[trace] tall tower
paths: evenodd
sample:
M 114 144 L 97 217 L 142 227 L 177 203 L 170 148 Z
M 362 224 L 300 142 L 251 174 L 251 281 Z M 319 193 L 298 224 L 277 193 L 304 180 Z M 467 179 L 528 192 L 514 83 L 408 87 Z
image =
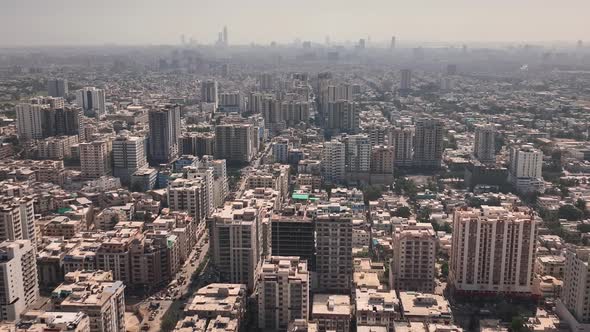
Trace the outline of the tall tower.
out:
M 201 102 L 210 103 L 216 104 L 215 105 L 215 109 L 217 108 L 218 104 L 218 85 L 217 81 L 211 80 L 206 80 L 208 81 L 203 81 L 201 84 Z
M 431 119 L 423 119 L 416 121 L 414 163 L 418 167 L 424 167 L 439 168 L 441 164 L 443 152 L 443 135 L 444 125 L 441 120 Z
M 411 89 L 411 85 L 412 73 L 410 69 L 403 69 L 401 72 L 401 76 L 400 89 L 406 91 Z
M 55 78 L 57 79 L 48 79 L 47 84 L 48 96 L 55 97 L 60 97 L 65 98 L 68 94 L 69 92 L 68 87 L 68 83 L 67 79 L 61 79 Z
M 159 106 L 149 111 L 149 162 L 153 164 L 170 163 L 178 154 L 178 139 L 181 133 L 180 106 L 168 104 Z
M 321 292 L 350 293 L 352 285 L 353 268 L 352 249 L 352 230 L 353 226 L 351 216 L 344 214 L 319 215 L 316 220 L 316 230 L 317 234 L 316 243 L 316 248 L 317 270 L 319 289 Z
M 495 127 L 492 125 L 477 125 L 475 131 L 475 137 L 473 151 L 474 155 L 480 162 L 485 163 L 495 163 Z
M 223 42 L 224 46 L 228 46 L 229 45 L 228 40 L 228 31 L 227 26 L 224 26 L 223 31 Z
M 395 49 L 396 45 L 396 37 L 394 36 L 392 36 L 390 45 L 390 49 L 393 49 L 391 50 Z
M 76 99 L 76 103 L 81 107 L 85 115 L 94 117 L 99 118 L 106 113 L 105 98 L 105 94 L 104 90 L 93 87 L 86 87 L 82 89 L 77 91 Z
M 122 183 L 128 184 L 133 173 L 139 169 L 145 167 L 147 164 L 147 159 L 145 153 L 145 137 L 134 137 L 126 135 L 121 135 L 115 139 L 112 144 L 113 154 L 113 175 L 120 178 Z

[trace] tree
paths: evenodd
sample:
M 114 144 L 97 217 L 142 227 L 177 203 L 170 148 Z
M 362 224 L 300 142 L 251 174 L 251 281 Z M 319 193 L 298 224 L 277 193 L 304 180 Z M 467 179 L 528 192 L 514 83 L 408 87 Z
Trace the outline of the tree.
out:
M 447 278 L 449 274 L 449 265 L 447 261 L 446 261 L 441 264 L 441 275 L 443 278 Z
M 382 190 L 380 186 L 367 186 L 363 191 L 364 198 L 365 202 L 373 201 L 376 200 L 382 196 Z
M 394 212 L 394 216 L 404 218 L 409 218 L 412 214 L 410 207 L 404 206 L 399 208 Z
M 431 216 L 431 212 L 429 208 L 421 208 L 418 212 L 416 220 L 419 222 L 425 223 L 429 223 L 431 222 L 430 218 Z
M 526 331 L 526 329 L 524 325 L 524 321 L 523 317 L 519 316 L 514 316 L 512 319 L 511 323 L 510 328 L 511 331 L 516 332 Z
M 558 211 L 558 215 L 560 219 L 566 219 L 569 221 L 575 221 L 580 220 L 584 217 L 584 213 L 573 205 L 569 204 L 560 207 Z
M 574 205 L 575 205 L 575 207 L 582 211 L 586 217 L 588 214 L 587 203 L 584 199 L 580 198 L 579 198 Z

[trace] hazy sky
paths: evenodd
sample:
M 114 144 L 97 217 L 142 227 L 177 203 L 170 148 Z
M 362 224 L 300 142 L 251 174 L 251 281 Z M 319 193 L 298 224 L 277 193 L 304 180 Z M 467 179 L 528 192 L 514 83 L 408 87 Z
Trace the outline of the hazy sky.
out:
M 399 40 L 444 41 L 543 41 L 590 39 L 590 0 L 343 0 L 0 0 L 0 45 L 102 44 L 107 43 L 136 44 L 162 44 L 179 43 L 181 33 L 202 43 L 213 43 L 224 24 L 228 26 L 230 43 L 267 43 L 271 41 L 289 42 L 298 37 L 304 40 L 323 41 L 328 34 L 332 40 L 356 40 L 370 35 L 373 40 L 386 40 L 395 34 Z

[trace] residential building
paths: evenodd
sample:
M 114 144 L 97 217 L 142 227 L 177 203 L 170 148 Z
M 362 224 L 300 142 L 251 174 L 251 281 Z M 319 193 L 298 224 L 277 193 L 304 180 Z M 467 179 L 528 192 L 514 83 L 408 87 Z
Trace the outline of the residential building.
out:
M 414 165 L 418 167 L 433 168 L 440 168 L 441 166 L 443 150 L 443 137 L 444 125 L 442 121 L 434 119 L 421 119 L 416 121 L 414 156 Z
M 185 314 L 193 316 L 196 315 L 200 318 L 214 319 L 220 316 L 235 319 L 240 323 L 244 316 L 246 311 L 248 291 L 246 285 L 240 284 L 233 284 L 213 283 L 197 290 L 191 302 L 187 304 L 184 310 Z
M 394 332 L 394 322 L 401 318 L 401 313 L 399 300 L 394 290 L 356 289 L 355 294 L 356 302 L 356 308 L 355 313 L 357 326 L 381 326 L 385 327 L 387 332 Z
M 47 86 L 48 96 L 55 97 L 59 97 L 64 98 L 68 95 L 69 91 L 68 84 L 68 80 L 66 79 L 55 78 L 53 79 L 48 79 L 47 82 Z
M 324 180 L 331 183 L 339 183 L 345 180 L 345 172 L 346 170 L 345 165 L 346 153 L 345 144 L 341 142 L 336 140 L 332 140 L 324 143 L 324 146 L 322 158 L 322 164 Z
M 327 105 L 327 117 L 326 128 L 338 132 L 343 132 L 354 133 L 359 131 L 360 123 L 360 106 L 353 102 L 342 100 L 338 100 L 333 102 L 329 102 Z
M 99 118 L 106 115 L 106 107 L 105 94 L 104 90 L 93 87 L 85 87 L 77 91 L 76 96 L 76 101 L 77 105 L 81 107 L 83 111 L 86 116 Z
M 256 133 L 253 126 L 250 124 L 224 124 L 216 126 L 215 141 L 215 156 L 219 159 L 225 159 L 231 162 L 249 163 L 256 152 Z
M 431 324 L 441 324 L 450 325 L 453 321 L 452 314 L 449 302 L 442 295 L 414 292 L 399 292 L 400 303 L 403 314 L 402 317 L 405 321 L 414 322 L 421 322 Z
M 81 171 L 81 177 L 85 179 L 97 179 L 103 176 L 111 174 L 111 167 L 110 154 L 112 146 L 111 146 L 109 141 L 101 140 L 79 144 Z
M 476 159 L 483 163 L 495 163 L 496 159 L 495 154 L 495 125 L 476 125 L 475 130 L 475 137 L 473 149 L 473 152 Z
M 0 243 L 0 321 L 15 321 L 19 319 L 21 314 L 31 305 L 35 303 L 39 295 L 35 249 L 30 240 L 18 240 L 14 241 L 5 241 Z
M 146 167 L 148 163 L 146 155 L 145 137 L 141 137 L 125 135 L 120 135 L 112 142 L 113 160 L 113 176 L 120 178 L 123 184 L 129 184 L 133 173 L 139 169 Z
M 324 292 L 347 293 L 351 290 L 353 273 L 352 244 L 352 230 L 353 226 L 351 216 L 343 214 L 332 214 L 328 215 L 319 215 L 316 219 L 316 267 L 318 279 L 318 287 L 320 291 Z
M 346 332 L 350 331 L 350 324 L 352 316 L 352 305 L 350 299 L 350 295 L 318 294 L 314 294 L 311 315 L 311 319 L 317 323 L 318 329 L 319 332 L 333 331 L 338 332 Z
M 544 185 L 542 174 L 543 154 L 541 150 L 536 149 L 529 145 L 524 145 L 510 148 L 510 160 L 509 177 L 510 181 L 516 188 L 520 192 L 542 192 Z
M 406 127 L 402 127 L 394 128 L 391 130 L 389 142 L 394 147 L 395 151 L 394 162 L 395 166 L 400 167 L 409 167 L 413 165 L 414 150 L 414 146 L 415 126 L 408 126 Z
M 181 134 L 181 122 L 180 105 L 167 104 L 165 105 L 159 105 L 149 111 L 149 123 L 150 127 L 149 138 L 149 152 L 148 157 L 150 164 L 155 165 L 168 163 L 178 156 L 179 149 L 178 144 L 178 139 Z

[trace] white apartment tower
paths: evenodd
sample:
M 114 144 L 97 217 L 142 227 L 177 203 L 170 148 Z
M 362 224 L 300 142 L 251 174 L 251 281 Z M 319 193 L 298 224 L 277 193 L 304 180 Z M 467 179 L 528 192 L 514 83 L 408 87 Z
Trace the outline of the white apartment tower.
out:
M 474 155 L 480 162 L 485 163 L 495 163 L 495 126 L 487 124 L 489 125 L 477 125 L 475 128 L 475 134 L 474 145 L 473 149 Z
M 81 175 L 84 179 L 95 179 L 111 174 L 110 151 L 109 142 L 102 140 L 85 143 L 80 143 L 79 146 L 80 153 Z
M 0 204 L 0 241 L 11 240 L 11 241 L 20 240 L 29 240 L 36 247 L 35 221 L 34 206 L 34 201 L 32 197 L 21 197 L 19 198 L 10 199 Z
M 290 322 L 296 319 L 308 320 L 310 279 L 306 261 L 302 260 L 298 257 L 290 257 L 274 256 L 264 261 L 258 283 L 258 327 L 264 330 L 279 331 L 286 331 Z
M 93 87 L 85 87 L 77 91 L 76 96 L 76 102 L 82 109 L 85 115 L 98 118 L 106 114 L 106 107 L 105 94 L 104 90 Z
M 29 240 L 18 240 L 16 241 L 5 241 L 0 244 L 0 321 L 16 321 L 28 306 L 36 302 L 39 292 L 35 249 Z
M 47 106 L 36 104 L 18 104 L 16 107 L 16 121 L 17 131 L 19 139 L 24 140 L 39 139 L 43 138 L 43 109 Z
M 335 140 L 324 143 L 324 147 L 322 161 L 324 180 L 329 182 L 334 183 L 342 182 L 345 178 L 345 157 L 346 151 L 344 143 Z
M 390 285 L 392 289 L 403 291 L 415 291 L 423 293 L 434 293 L 435 283 L 436 246 L 437 240 L 435 231 L 430 223 L 421 223 L 411 222 L 410 224 L 397 227 L 393 237 L 392 245 L 394 255 L 390 262 Z
M 369 137 L 363 134 L 345 136 L 343 140 L 345 144 L 345 164 L 347 173 L 366 173 L 370 172 L 371 144 Z
M 131 175 L 137 170 L 147 166 L 145 138 L 125 135 L 120 135 L 112 142 L 113 160 L 113 175 L 120 178 L 122 183 L 126 184 L 130 182 Z
M 560 300 L 557 301 L 557 312 L 560 317 L 567 322 L 572 331 L 586 331 L 590 330 L 590 308 L 588 305 L 588 298 L 590 294 L 590 247 L 569 247 L 566 252 L 565 272 Z
M 522 192 L 541 191 L 544 186 L 542 175 L 543 154 L 541 150 L 536 149 L 529 145 L 525 145 L 517 147 L 512 147 L 510 151 L 510 169 L 509 178 L 511 183 L 515 185 L 517 191 Z
M 517 207 L 511 208 L 491 206 L 482 206 L 481 209 L 467 208 L 455 211 L 450 266 L 449 283 L 455 291 L 462 293 L 487 293 L 529 295 L 532 291 L 536 247 L 537 227 L 533 211 L 525 207 Z

